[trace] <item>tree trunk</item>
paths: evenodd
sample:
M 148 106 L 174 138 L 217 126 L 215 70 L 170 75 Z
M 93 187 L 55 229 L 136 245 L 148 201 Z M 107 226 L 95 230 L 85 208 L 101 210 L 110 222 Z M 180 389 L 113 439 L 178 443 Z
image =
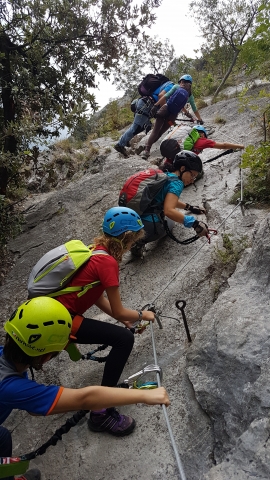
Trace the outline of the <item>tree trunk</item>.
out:
M 15 121 L 15 106 L 12 94 L 12 78 L 10 68 L 10 59 L 9 61 L 10 50 L 9 46 L 10 40 L 3 32 L 0 36 L 0 53 L 4 54 L 0 62 L 2 67 L 0 75 L 1 88 L 2 92 L 2 98 L 4 122 L 4 127 L 8 127 L 9 123 Z M 0 195 L 6 195 L 6 190 L 9 178 L 9 169 L 4 166 L 0 166 Z M 16 153 L 16 139 L 14 135 L 7 135 L 4 140 L 3 151 L 5 152 Z
M 212 101 L 213 102 L 215 98 L 216 98 L 222 87 L 225 83 L 227 79 L 231 73 L 234 66 L 236 62 L 238 56 L 240 52 L 240 50 L 235 50 L 233 59 L 230 66 L 221 82 L 219 86 L 214 94 Z

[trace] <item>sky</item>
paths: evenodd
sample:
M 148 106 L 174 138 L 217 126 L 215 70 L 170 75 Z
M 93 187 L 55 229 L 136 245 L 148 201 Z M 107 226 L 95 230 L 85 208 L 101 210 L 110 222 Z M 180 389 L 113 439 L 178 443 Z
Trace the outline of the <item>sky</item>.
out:
M 184 55 L 195 59 L 196 55 L 193 51 L 199 49 L 202 43 L 202 38 L 193 18 L 191 18 L 189 5 L 191 0 L 163 0 L 162 5 L 154 11 L 157 17 L 156 23 L 150 29 L 146 29 L 146 33 L 153 37 L 157 36 L 162 40 L 169 39 L 170 43 L 174 46 L 175 52 L 177 57 Z M 102 79 L 98 79 L 99 83 L 99 90 L 96 88 L 93 92 L 101 109 L 111 100 L 122 97 L 125 91 L 117 91 L 114 85 L 110 82 L 106 82 Z

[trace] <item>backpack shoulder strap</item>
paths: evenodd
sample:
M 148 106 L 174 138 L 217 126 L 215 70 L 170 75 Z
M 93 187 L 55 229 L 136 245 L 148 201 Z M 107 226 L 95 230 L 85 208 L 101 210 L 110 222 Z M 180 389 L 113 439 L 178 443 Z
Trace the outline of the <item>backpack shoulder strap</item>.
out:
M 70 286 L 47 295 L 48 296 L 53 298 L 61 295 L 71 293 L 78 292 L 77 296 L 80 297 L 86 293 L 90 289 L 100 284 L 99 280 L 92 282 L 83 286 Z M 90 260 L 92 256 L 97 255 L 109 255 L 109 253 L 103 250 L 93 250 L 95 246 L 91 244 L 87 246 L 91 250 L 91 255 L 89 259 Z

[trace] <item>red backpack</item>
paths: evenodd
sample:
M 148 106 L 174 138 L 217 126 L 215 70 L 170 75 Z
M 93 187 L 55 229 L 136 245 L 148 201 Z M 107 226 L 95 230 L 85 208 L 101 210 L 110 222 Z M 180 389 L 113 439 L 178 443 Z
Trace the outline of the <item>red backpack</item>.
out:
M 157 213 L 163 211 L 163 204 L 153 202 L 155 197 L 166 183 L 171 181 L 178 180 L 178 178 L 168 177 L 165 173 L 158 169 L 149 168 L 147 170 L 136 173 L 130 177 L 129 177 L 120 191 L 118 204 L 132 209 L 140 215 L 150 213 Z

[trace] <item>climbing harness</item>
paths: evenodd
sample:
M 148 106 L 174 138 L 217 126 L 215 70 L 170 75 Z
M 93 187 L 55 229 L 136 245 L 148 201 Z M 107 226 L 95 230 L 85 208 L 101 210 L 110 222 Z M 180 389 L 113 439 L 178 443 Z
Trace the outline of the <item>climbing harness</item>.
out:
M 201 238 L 199 235 L 196 235 L 189 238 L 185 240 L 181 241 L 175 237 L 170 229 L 169 229 L 167 221 L 164 217 L 164 214 L 161 218 L 164 226 L 164 228 L 168 236 L 177 243 L 183 245 L 188 245 Z M 207 227 L 210 234 L 211 231 L 213 235 L 216 235 L 217 234 L 217 230 L 216 229 L 212 229 Z
M 79 360 L 90 360 L 95 361 L 101 363 L 105 362 L 108 356 L 107 354 L 105 357 L 98 357 L 94 355 L 97 352 L 105 350 L 109 346 L 104 344 L 99 346 L 95 349 L 85 354 L 82 354 L 79 350 L 76 344 L 72 342 L 68 344 L 68 345 L 65 349 L 69 355 L 70 359 L 75 362 Z

